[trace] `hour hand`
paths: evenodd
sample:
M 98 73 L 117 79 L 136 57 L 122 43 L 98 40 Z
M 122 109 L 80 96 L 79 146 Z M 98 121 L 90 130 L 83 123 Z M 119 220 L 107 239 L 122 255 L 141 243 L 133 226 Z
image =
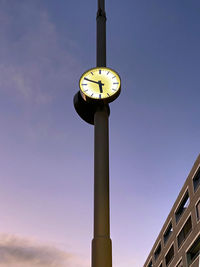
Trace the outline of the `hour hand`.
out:
M 101 81 L 98 82 L 99 85 L 100 93 L 103 93 L 103 88 L 101 87 L 105 84 L 101 83 Z

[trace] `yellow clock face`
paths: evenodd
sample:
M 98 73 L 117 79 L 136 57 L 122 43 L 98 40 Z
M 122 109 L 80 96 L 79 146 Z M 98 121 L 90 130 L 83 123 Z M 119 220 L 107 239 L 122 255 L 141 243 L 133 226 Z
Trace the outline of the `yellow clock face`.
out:
M 80 90 L 82 96 L 85 101 L 102 102 L 107 103 L 112 101 L 117 98 L 120 93 L 121 87 L 121 81 L 119 75 L 113 70 L 109 68 L 103 67 L 99 67 L 88 70 L 81 77 L 79 82 Z

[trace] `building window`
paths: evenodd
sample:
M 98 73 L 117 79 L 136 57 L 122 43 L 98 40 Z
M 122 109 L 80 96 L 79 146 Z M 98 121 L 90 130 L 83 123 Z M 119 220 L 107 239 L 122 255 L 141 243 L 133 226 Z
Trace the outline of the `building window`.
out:
M 166 266 L 168 266 L 170 262 L 171 262 L 174 257 L 174 245 L 172 245 L 165 257 Z
M 181 201 L 181 202 L 178 207 L 175 213 L 176 222 L 177 224 L 180 219 L 186 208 L 188 207 L 189 203 L 189 195 L 188 190 L 187 190 L 184 196 Z
M 172 223 L 171 221 L 167 228 L 164 234 L 164 244 L 166 244 L 166 243 L 173 231 L 172 224 Z
M 200 166 L 196 173 L 193 179 L 193 182 L 194 192 L 196 192 L 200 184 Z
M 161 243 L 159 243 L 159 245 L 157 247 L 155 253 L 154 251 L 154 255 L 155 261 L 156 261 L 160 254 L 161 250 Z
M 200 219 L 200 199 L 196 205 L 196 209 L 197 221 L 199 221 Z
M 180 247 L 184 241 L 188 236 L 192 229 L 192 223 L 191 216 L 190 216 L 184 225 L 182 229 L 178 235 L 177 239 L 178 243 L 178 248 L 180 248 Z
M 152 261 L 153 260 L 151 260 L 148 265 L 147 267 L 152 267 L 153 266 Z
M 187 253 L 187 257 L 188 265 L 189 267 L 200 254 L 200 235 L 199 235 L 192 245 L 188 252 Z
M 178 264 L 177 263 L 176 267 L 183 267 L 183 263 L 181 259 Z

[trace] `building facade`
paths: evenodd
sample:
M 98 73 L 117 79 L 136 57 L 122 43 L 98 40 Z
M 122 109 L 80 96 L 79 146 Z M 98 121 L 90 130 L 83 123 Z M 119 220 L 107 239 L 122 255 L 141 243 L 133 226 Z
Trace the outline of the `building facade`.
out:
M 188 267 L 186 266 L 195 267 L 200 267 L 200 155 L 199 155 L 190 172 L 188 177 L 185 182 L 165 222 L 159 235 L 156 240 L 150 253 L 143 267 Z

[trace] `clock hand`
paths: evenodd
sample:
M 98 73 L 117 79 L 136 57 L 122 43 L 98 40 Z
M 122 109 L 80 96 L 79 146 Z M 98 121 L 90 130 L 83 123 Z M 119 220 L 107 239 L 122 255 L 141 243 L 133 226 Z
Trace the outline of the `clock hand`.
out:
M 104 84 L 100 82 L 102 81 L 98 81 L 100 92 L 101 93 L 103 93 L 103 88 L 102 87 Z
M 102 86 L 104 85 L 101 81 L 101 80 L 97 82 L 97 81 L 92 80 L 85 77 L 84 78 L 85 80 L 95 83 L 99 84 L 100 93 L 104 93 L 103 92 Z
M 100 83 L 89 79 L 85 77 L 84 79 L 91 82 L 99 84 Z

